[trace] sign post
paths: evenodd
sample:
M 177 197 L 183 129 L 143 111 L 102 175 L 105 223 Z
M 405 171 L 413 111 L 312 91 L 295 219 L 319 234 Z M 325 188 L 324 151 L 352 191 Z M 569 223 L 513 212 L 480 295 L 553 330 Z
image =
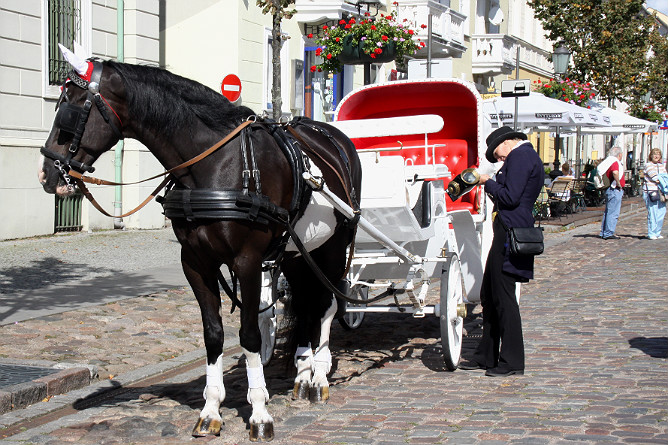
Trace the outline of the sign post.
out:
M 234 74 L 228 74 L 223 80 L 221 84 L 221 91 L 224 96 L 231 102 L 236 102 L 240 98 L 241 94 L 241 82 L 238 76 Z
M 501 82 L 501 97 L 515 97 L 515 105 L 514 128 L 517 132 L 518 106 L 518 97 L 526 96 L 530 96 L 530 80 L 526 79 L 518 79 L 514 80 L 505 80 Z

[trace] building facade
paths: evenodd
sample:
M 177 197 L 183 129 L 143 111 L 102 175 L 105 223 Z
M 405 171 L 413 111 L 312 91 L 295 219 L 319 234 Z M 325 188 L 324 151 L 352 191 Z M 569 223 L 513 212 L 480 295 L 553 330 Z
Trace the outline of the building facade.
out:
M 0 192 L 1 212 L 0 240 L 51 234 L 63 225 L 63 208 L 80 219 L 64 230 L 101 230 L 117 228 L 158 228 L 166 224 L 161 207 L 154 202 L 134 215 L 117 220 L 103 216 L 84 201 L 79 209 L 69 209 L 59 198 L 44 193 L 36 178 L 40 149 L 49 134 L 63 78 L 69 68 L 59 60 L 56 43 L 65 43 L 82 55 L 159 66 L 220 91 L 222 79 L 233 73 L 241 79 L 241 98 L 237 101 L 258 113 L 271 112 L 271 16 L 263 14 L 253 0 L 197 0 L 0 0 Z M 454 77 L 474 83 L 482 94 L 497 94 L 502 80 L 515 78 L 518 65 L 520 78 L 547 79 L 552 71 L 550 56 L 552 48 L 525 0 L 418 0 L 353 2 L 342 0 L 295 0 L 296 15 L 282 23 L 283 43 L 281 54 L 282 114 L 289 116 L 305 115 L 323 121 L 330 120 L 339 101 L 349 92 L 365 83 L 362 66 L 346 66 L 341 74 L 313 73 L 307 68 L 319 61 L 313 36 L 322 25 L 368 12 L 377 15 L 396 9 L 398 17 L 430 26 L 418 29 L 418 38 L 432 45 L 421 50 L 408 65 L 408 72 L 397 71 L 394 63 L 372 65 L 372 82 L 409 77 Z M 132 183 L 164 170 L 139 142 L 127 139 L 123 145 L 103 155 L 96 163 L 95 177 Z M 119 188 L 92 187 L 95 198 L 109 211 L 126 212 L 140 203 L 156 185 L 152 182 Z M 548 138 L 537 143 L 549 153 Z

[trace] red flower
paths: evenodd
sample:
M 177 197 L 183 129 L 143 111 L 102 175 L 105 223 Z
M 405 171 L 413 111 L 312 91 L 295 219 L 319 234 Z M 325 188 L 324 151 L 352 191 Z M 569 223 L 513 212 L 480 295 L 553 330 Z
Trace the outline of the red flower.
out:
M 310 39 L 313 38 L 313 34 L 311 33 L 310 33 L 306 36 Z
M 428 27 L 426 26 L 428 25 L 422 24 L 420 25 L 422 29 L 424 29 Z
M 351 27 L 351 25 L 350 24 L 346 24 L 345 27 L 345 29 L 350 29 Z
M 380 54 L 384 51 L 380 48 L 375 48 L 374 52 L 377 54 Z
M 339 21 L 339 24 L 346 24 L 346 21 L 342 19 Z
M 315 51 L 316 56 L 320 56 L 322 52 L 322 48 L 317 48 Z
M 368 55 L 372 58 L 376 58 L 376 55 L 373 53 L 372 53 Z
M 369 12 L 365 12 L 364 14 L 367 18 L 368 16 L 369 18 L 370 14 Z
M 326 57 L 327 59 L 331 59 L 333 57 L 331 53 L 328 53 Z
M 376 30 L 377 29 L 375 25 L 371 25 L 370 29 L 372 30 Z
M 310 70 L 311 72 L 315 72 L 317 69 L 318 68 L 314 65 L 312 66 L 311 66 Z
M 426 45 L 424 42 L 420 42 L 420 46 L 424 48 Z
M 409 29 L 408 32 L 411 36 L 412 35 L 414 34 L 414 31 L 411 29 Z
M 356 22 L 354 18 L 351 18 L 349 22 L 347 23 L 351 24 L 355 24 Z
M 387 41 L 388 39 L 389 38 L 385 35 L 381 36 L 381 38 L 383 41 Z
M 329 29 L 328 28 L 328 26 L 327 25 L 323 25 L 322 29 L 325 30 Z
M 339 42 L 341 40 L 340 37 L 336 37 L 335 40 L 337 42 Z

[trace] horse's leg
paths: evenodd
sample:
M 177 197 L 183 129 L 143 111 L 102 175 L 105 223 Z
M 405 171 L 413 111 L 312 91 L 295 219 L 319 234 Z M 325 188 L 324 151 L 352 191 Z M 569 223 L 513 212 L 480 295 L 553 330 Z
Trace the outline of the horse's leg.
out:
M 240 255 L 235 263 L 235 270 L 239 279 L 243 306 L 241 312 L 240 343 L 246 358 L 246 366 L 248 382 L 247 400 L 252 405 L 252 413 L 249 420 L 250 426 L 250 441 L 270 441 L 274 438 L 273 419 L 266 407 L 269 397 L 264 376 L 260 352 L 261 346 L 261 334 L 258 321 L 261 287 L 261 268 L 262 262 L 261 257 L 253 260 L 247 255 Z
M 327 292 L 331 300 L 331 304 L 320 321 L 320 331 L 319 342 L 313 358 L 313 376 L 311 381 L 310 398 L 311 402 L 317 402 L 329 400 L 329 385 L 327 376 L 331 369 L 332 362 L 332 358 L 329 347 L 329 343 L 331 324 L 337 311 L 337 304 L 336 300 L 331 293 Z
M 203 325 L 204 341 L 207 353 L 206 378 L 206 385 L 204 391 L 205 405 L 201 412 L 200 417 L 192 433 L 193 436 L 219 435 L 222 427 L 222 419 L 219 412 L 219 407 L 225 397 L 225 390 L 223 382 L 223 368 L 222 364 L 223 344 L 223 328 L 221 314 L 221 301 L 216 274 L 216 270 L 208 270 L 206 274 L 198 271 L 182 251 L 182 264 L 185 275 L 196 297 L 200 307 Z

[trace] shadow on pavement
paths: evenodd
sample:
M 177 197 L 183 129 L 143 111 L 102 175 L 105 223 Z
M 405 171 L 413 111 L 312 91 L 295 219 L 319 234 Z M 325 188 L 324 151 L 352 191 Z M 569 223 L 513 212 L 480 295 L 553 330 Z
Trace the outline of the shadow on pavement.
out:
M 668 337 L 653 337 L 649 338 L 643 337 L 635 337 L 628 341 L 631 348 L 638 349 L 649 356 L 657 358 L 668 358 Z

